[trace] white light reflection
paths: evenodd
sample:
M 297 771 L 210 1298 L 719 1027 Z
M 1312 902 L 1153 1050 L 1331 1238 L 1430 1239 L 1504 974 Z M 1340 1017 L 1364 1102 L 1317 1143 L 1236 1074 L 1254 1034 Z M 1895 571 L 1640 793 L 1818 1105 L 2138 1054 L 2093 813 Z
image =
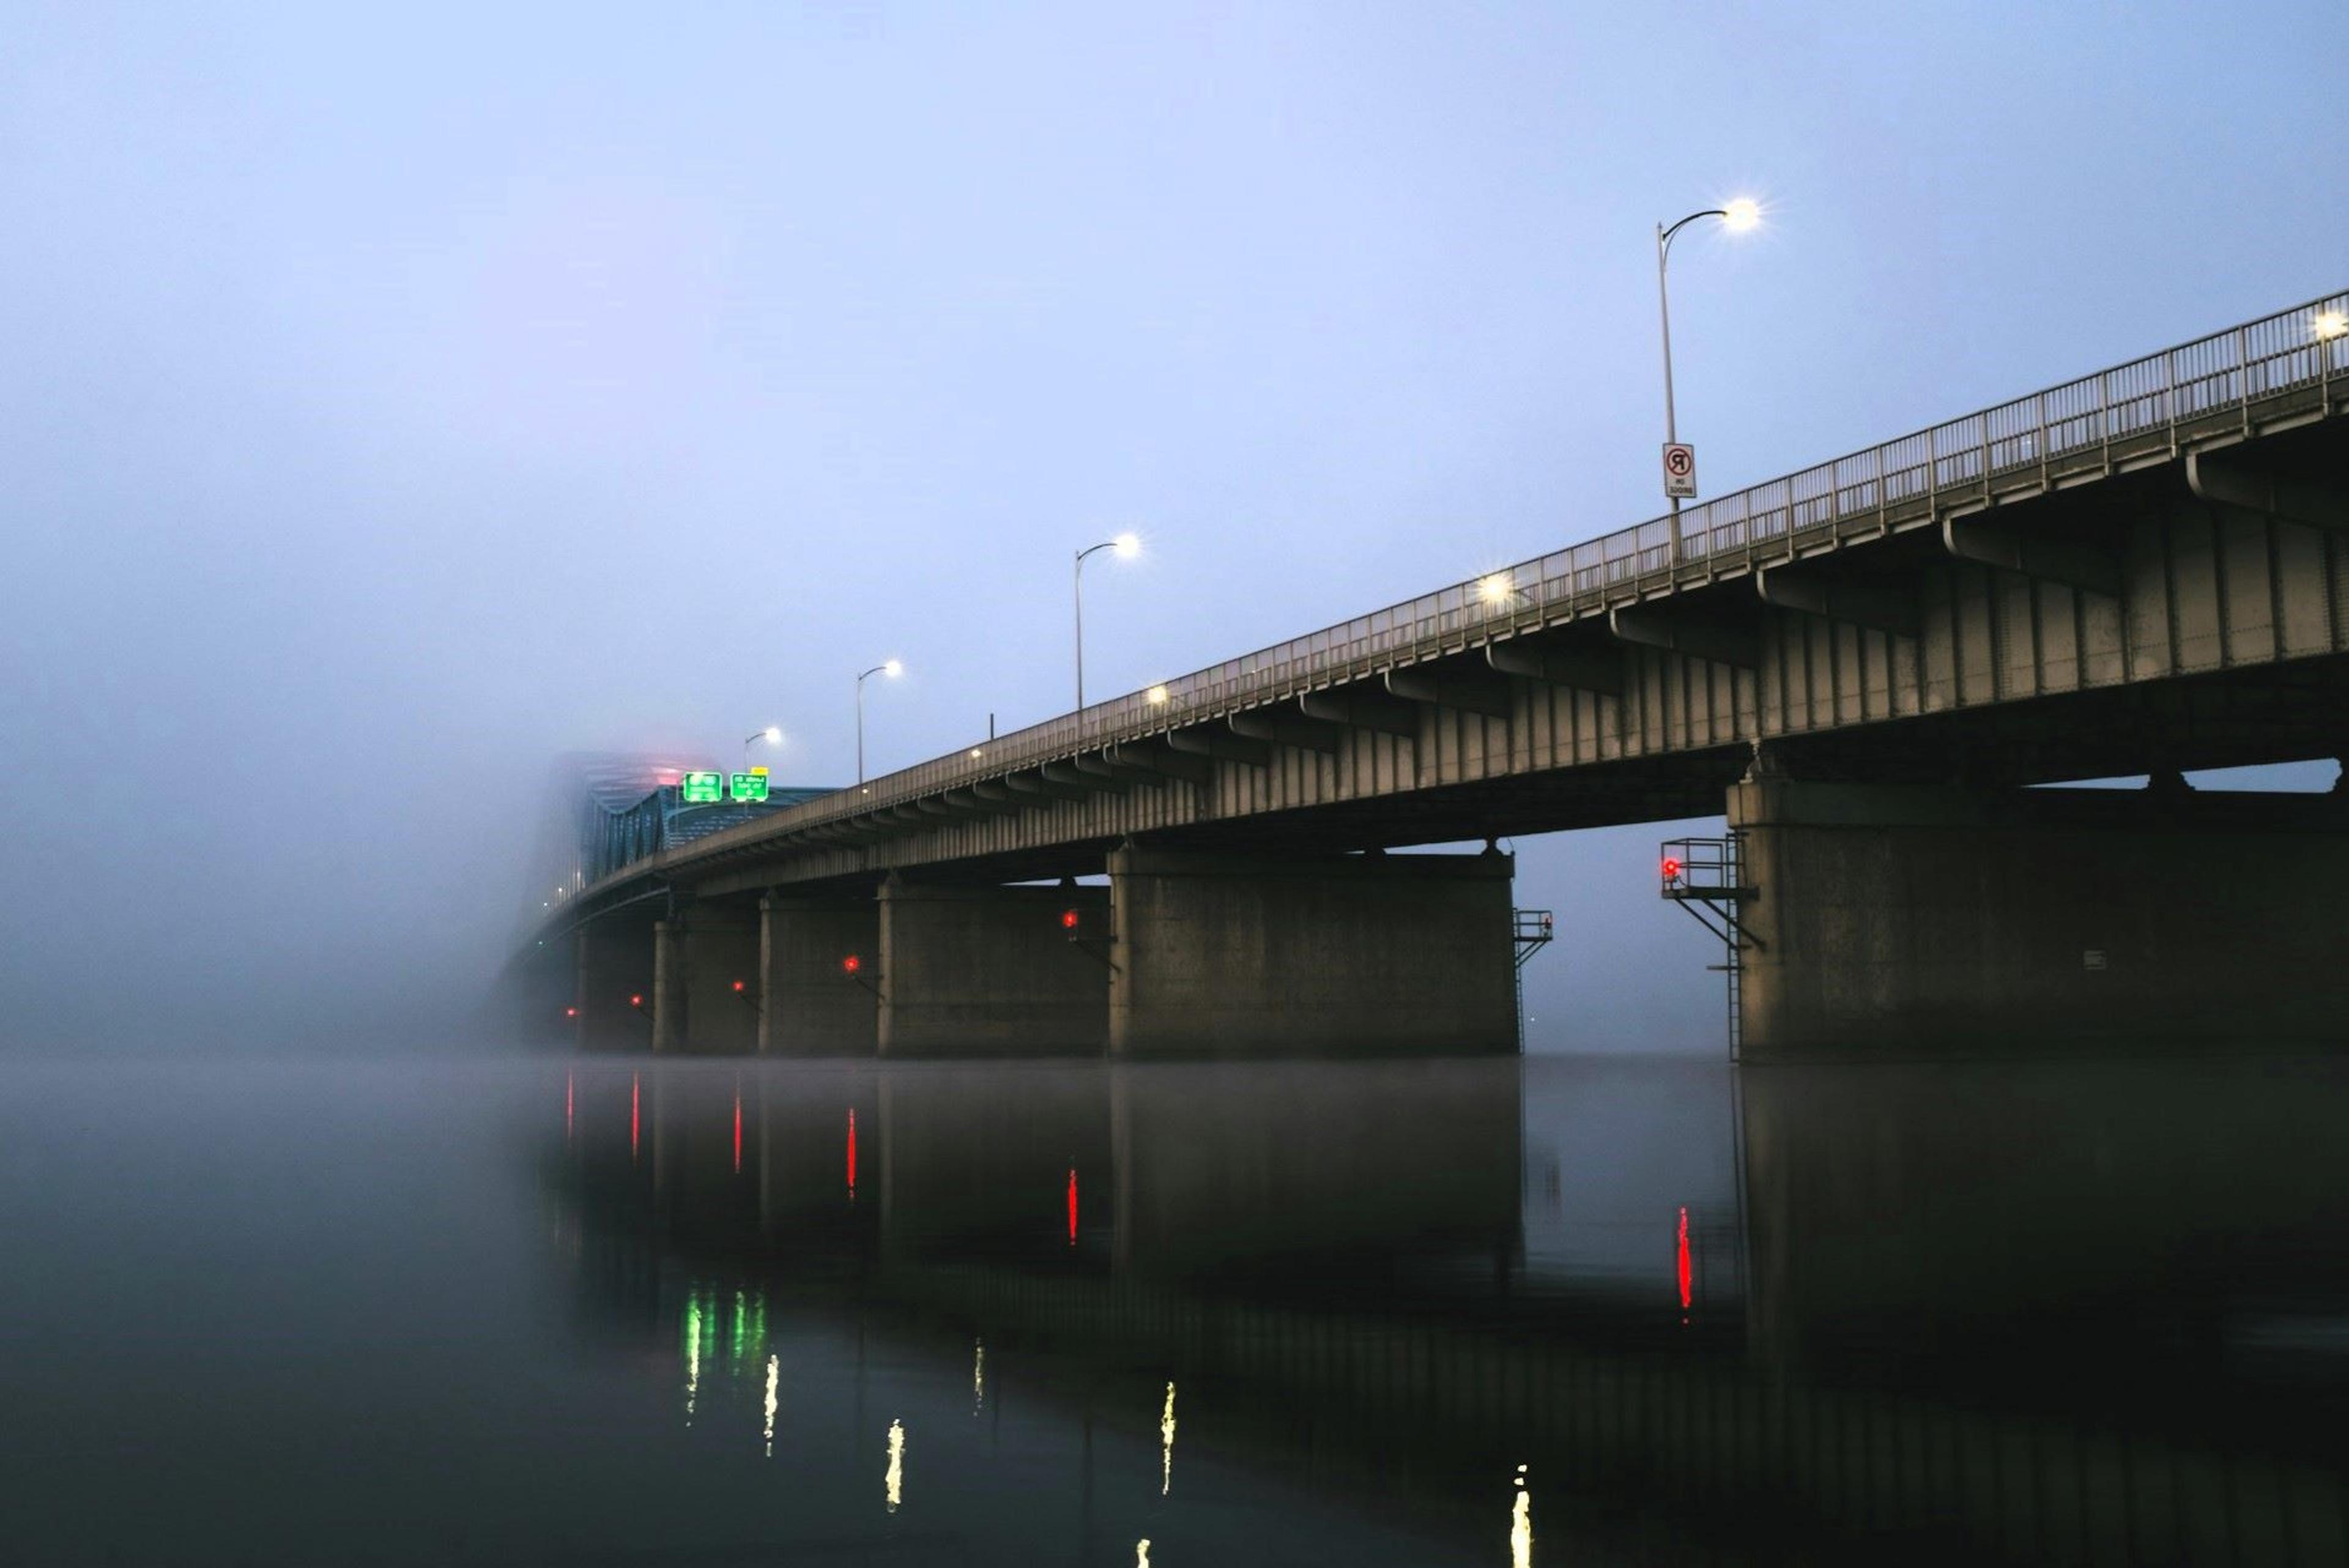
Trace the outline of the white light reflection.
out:
M 973 1416 L 978 1415 L 983 1407 L 985 1392 L 985 1355 L 983 1340 L 975 1339 L 973 1384 L 974 1395 Z
M 763 1407 L 764 1414 L 763 1434 L 766 1457 L 771 1458 L 776 1413 L 778 1408 L 779 1357 L 771 1354 L 768 1359 Z
M 895 1513 L 902 1501 L 903 1461 L 905 1447 L 905 1434 L 902 1420 L 893 1419 L 888 1434 L 887 1444 L 888 1459 L 885 1480 L 885 1496 L 888 1511 Z
M 1141 1538 L 1137 1543 L 1137 1551 L 1136 1568 L 1150 1568 L 1149 1551 L 1151 1543 L 1149 1538 Z
M 696 1296 L 688 1298 L 686 1312 L 686 1327 L 688 1366 L 685 1408 L 686 1424 L 690 1427 L 695 1413 L 701 1358 L 702 1313 L 700 1300 Z
M 1512 1510 L 1512 1521 L 1509 1537 L 1512 1568 L 1531 1568 L 1533 1536 L 1530 1522 L 1529 1494 L 1526 1490 L 1526 1465 L 1519 1465 L 1514 1480 L 1515 1493 Z
M 1167 1384 L 1160 1425 L 1162 1442 L 1162 1496 L 1167 1495 L 1171 1486 L 1171 1460 L 1176 1428 L 1174 1410 L 1175 1385 L 1171 1381 Z

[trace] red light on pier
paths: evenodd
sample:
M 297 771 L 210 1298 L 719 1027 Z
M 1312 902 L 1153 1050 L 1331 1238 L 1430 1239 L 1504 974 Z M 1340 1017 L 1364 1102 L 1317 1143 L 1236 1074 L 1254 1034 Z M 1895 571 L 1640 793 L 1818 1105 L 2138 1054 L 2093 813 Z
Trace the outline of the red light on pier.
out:
M 1080 924 L 1080 912 L 1072 908 L 1063 911 L 1061 918 L 1061 922 L 1064 929 L 1074 931 Z
M 859 955 L 853 953 L 844 957 L 842 961 L 842 967 L 844 973 L 854 975 L 861 971 L 861 959 Z
M 738 979 L 732 981 L 732 991 L 737 993 L 742 993 L 745 990 L 745 981 Z
M 1668 882 L 1679 879 L 1682 869 L 1682 863 L 1678 857 L 1667 857 L 1661 860 L 1661 871 L 1663 878 Z
M 564 1011 L 565 1018 L 575 1019 L 579 1016 L 579 1009 L 574 1005 L 565 1007 Z
M 632 1008 L 641 1008 L 644 1000 L 641 993 L 633 993 L 629 998 L 629 1003 Z

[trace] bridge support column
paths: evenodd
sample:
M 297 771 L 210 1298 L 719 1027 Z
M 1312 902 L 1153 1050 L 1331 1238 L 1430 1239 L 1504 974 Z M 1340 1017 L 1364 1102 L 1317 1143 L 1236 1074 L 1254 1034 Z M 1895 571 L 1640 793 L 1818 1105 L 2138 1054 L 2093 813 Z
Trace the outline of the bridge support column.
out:
M 2190 1043 L 2342 1042 L 2349 1037 L 2349 929 L 2338 918 L 2338 890 L 2349 874 L 2349 802 L 2321 795 L 2166 790 L 2018 790 L 1992 793 L 1760 779 L 1732 787 L 1727 814 L 1741 840 L 1742 923 L 1759 945 L 1741 953 L 1742 1052 L 1747 1061 L 1837 1054 L 1980 1054 L 2066 1044 L 2116 1049 Z
M 684 935 L 681 923 L 674 919 L 653 922 L 652 974 L 649 1002 L 651 1016 L 651 1049 L 657 1053 L 671 1053 L 682 1050 L 685 1039 L 687 995 L 685 983 Z
M 1100 1054 L 1106 1044 L 1110 968 L 1099 944 L 1073 942 L 1061 917 L 1071 908 L 1080 911 L 1079 930 L 1106 930 L 1107 891 L 1098 887 L 959 886 L 907 882 L 894 877 L 881 889 L 878 1046 L 880 1055 L 1004 1055 Z
M 685 1004 L 681 1049 L 699 1054 L 749 1054 L 756 1048 L 761 1001 L 761 922 L 759 913 L 750 907 L 697 902 L 685 911 L 677 948 L 683 965 L 682 983 Z
M 609 919 L 581 927 L 574 935 L 576 962 L 574 1001 L 578 1046 L 585 1051 L 630 1052 L 645 1050 L 650 1043 L 650 1022 L 647 1014 L 653 986 L 652 941 L 644 925 Z M 632 996 L 645 999 L 640 1005 L 630 1003 Z
M 879 957 L 879 907 L 872 898 L 830 899 L 771 895 L 761 899 L 759 983 L 761 1003 L 757 1047 L 761 1054 L 872 1056 L 876 1051 Z M 858 963 L 854 974 L 845 966 L 852 956 Z
M 1115 931 L 1110 1016 L 1112 1054 L 1124 1056 L 1495 1054 L 1517 1050 L 1512 901 L 1513 857 L 1503 854 L 1295 857 L 1218 855 L 1125 846 L 1110 857 Z

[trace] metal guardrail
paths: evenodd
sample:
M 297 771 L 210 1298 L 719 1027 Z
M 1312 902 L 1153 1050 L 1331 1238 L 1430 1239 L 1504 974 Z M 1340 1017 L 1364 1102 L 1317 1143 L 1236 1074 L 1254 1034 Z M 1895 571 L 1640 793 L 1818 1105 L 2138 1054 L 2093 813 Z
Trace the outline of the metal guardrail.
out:
M 1904 524 L 2023 493 L 2251 429 L 2255 410 L 2312 389 L 2321 408 L 2349 380 L 2349 333 L 2332 329 L 2349 316 L 2349 292 L 2333 295 L 1509 567 L 1021 730 L 781 813 L 769 825 L 785 831 L 911 800 L 1120 742 L 1127 742 L 1604 610 L 1655 593 L 1789 559 L 1799 543 L 1869 536 Z

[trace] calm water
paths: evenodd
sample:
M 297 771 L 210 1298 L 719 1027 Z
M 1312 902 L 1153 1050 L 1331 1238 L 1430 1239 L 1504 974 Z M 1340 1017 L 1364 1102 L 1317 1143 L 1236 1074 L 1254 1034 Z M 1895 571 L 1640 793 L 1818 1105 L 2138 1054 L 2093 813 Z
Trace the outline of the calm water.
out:
M 2349 1071 L 2318 1061 L 1748 1070 L 1569 1061 L 1363 1067 L 779 1067 L 544 1061 L 476 1066 L 16 1067 L 0 1115 L 0 1561 L 46 1563 L 1409 1564 L 1891 1562 L 2343 1562 L 2349 1351 Z

